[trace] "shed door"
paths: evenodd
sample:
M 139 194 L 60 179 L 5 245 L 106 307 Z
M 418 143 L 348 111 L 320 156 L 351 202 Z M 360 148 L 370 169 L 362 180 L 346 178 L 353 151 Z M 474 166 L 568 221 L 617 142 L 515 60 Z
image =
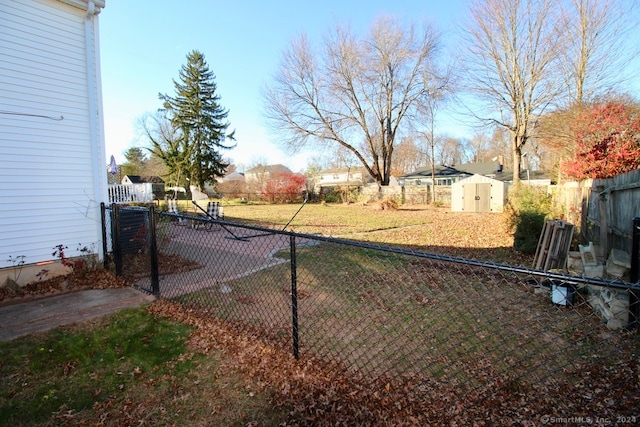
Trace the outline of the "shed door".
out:
M 463 210 L 466 212 L 490 212 L 491 208 L 491 183 L 473 183 L 463 185 Z

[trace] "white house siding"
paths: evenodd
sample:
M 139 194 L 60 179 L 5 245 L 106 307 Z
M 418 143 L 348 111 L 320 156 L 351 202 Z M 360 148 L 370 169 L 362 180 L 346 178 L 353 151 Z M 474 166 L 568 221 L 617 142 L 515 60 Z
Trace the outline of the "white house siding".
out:
M 97 39 L 97 16 L 87 19 L 86 2 L 78 2 L 84 9 L 55 0 L 0 0 L 0 268 L 12 266 L 8 258 L 22 256 L 27 264 L 51 260 L 54 247 L 60 244 L 68 246 L 68 255 L 75 255 L 79 246 L 90 246 L 100 253 L 101 241 L 99 203 L 107 198 L 99 69 Z

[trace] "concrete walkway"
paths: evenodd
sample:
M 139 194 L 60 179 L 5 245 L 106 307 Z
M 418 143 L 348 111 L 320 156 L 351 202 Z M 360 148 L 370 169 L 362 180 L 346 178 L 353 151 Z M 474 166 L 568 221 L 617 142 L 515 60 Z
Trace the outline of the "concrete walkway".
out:
M 170 298 L 206 288 L 217 287 L 224 283 L 286 261 L 286 259 L 273 257 L 279 250 L 288 248 L 290 243 L 289 238 L 285 235 L 261 233 L 248 229 L 228 225 L 224 228 L 215 226 L 208 231 L 175 225 L 171 229 L 171 242 L 167 250 L 180 256 L 191 259 L 201 265 L 200 269 L 161 277 L 161 294 L 163 298 Z M 132 288 L 117 288 L 119 289 L 87 290 L 64 294 L 6 306 L 0 306 L 0 341 L 8 341 L 31 333 L 45 331 L 59 326 L 89 319 L 111 313 L 126 307 L 135 307 L 153 301 L 155 297 Z M 142 288 L 150 288 L 150 279 L 146 278 L 135 284 Z M 301 238 L 296 240 L 298 246 L 303 246 L 313 243 Z
M 113 289 L 101 289 L 78 291 L 16 304 L 0 307 L 0 341 L 8 341 L 32 333 L 46 331 L 62 325 L 69 324 L 94 318 L 112 313 L 123 308 L 139 306 L 153 301 L 154 297 L 132 288 L 117 288 Z

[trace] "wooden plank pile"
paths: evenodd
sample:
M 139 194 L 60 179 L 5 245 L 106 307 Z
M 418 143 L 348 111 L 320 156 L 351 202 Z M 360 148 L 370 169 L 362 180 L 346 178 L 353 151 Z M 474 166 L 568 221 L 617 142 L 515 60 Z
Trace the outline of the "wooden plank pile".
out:
M 574 225 L 565 221 L 558 219 L 545 220 L 542 232 L 540 236 L 534 259 L 534 268 L 540 270 L 562 269 L 566 268 L 567 259 L 574 232 Z

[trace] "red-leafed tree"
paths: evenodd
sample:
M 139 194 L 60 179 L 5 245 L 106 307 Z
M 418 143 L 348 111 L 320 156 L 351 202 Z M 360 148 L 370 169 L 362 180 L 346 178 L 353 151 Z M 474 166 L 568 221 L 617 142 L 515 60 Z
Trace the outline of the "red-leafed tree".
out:
M 578 114 L 572 126 L 572 132 L 575 136 L 576 145 L 573 157 L 562 164 L 562 170 L 568 177 L 576 179 L 595 178 L 607 178 L 640 168 L 640 108 L 636 105 L 630 105 L 618 102 L 606 102 L 596 104 L 591 108 L 585 109 Z
M 264 183 L 262 191 L 262 196 L 270 202 L 273 203 L 285 203 L 294 201 L 302 196 L 302 193 L 305 189 L 306 178 L 303 174 L 287 173 L 282 173 L 270 178 Z

